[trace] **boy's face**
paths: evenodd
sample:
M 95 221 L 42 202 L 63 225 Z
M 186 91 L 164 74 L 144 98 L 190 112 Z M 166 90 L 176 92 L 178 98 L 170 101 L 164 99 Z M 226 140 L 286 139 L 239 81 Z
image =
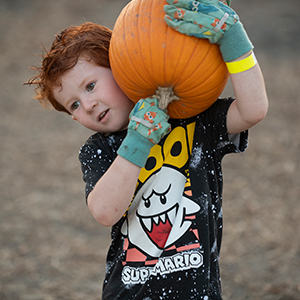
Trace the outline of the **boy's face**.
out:
M 110 69 L 99 66 L 92 62 L 87 60 L 83 57 L 80 57 L 76 65 L 69 71 L 61 76 L 61 86 L 57 86 L 52 89 L 53 97 L 71 113 L 74 119 L 87 128 L 102 133 L 110 133 L 122 130 L 127 127 L 129 119 L 129 115 L 135 104 L 124 94 L 115 81 Z

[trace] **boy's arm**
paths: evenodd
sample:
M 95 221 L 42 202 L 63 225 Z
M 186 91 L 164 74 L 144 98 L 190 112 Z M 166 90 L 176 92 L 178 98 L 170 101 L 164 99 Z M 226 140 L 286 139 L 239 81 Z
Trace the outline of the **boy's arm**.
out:
M 250 69 L 240 73 L 235 74 L 231 74 L 231 80 L 235 95 L 236 100 L 229 107 L 227 118 L 227 128 L 229 134 L 236 134 L 248 129 L 263 120 L 266 115 L 268 108 L 268 100 L 263 77 L 258 63 Z M 252 52 L 249 52 L 232 62 L 238 62 L 250 56 Z
M 112 226 L 119 220 L 126 211 L 133 197 L 141 167 L 138 166 L 118 155 L 110 167 L 99 180 L 92 191 L 90 193 L 87 199 L 88 206 L 91 213 L 96 220 L 96 221 L 105 226 Z
M 130 115 L 130 120 L 126 137 L 117 151 L 118 155 L 114 161 L 97 183 L 94 188 L 90 193 L 87 199 L 88 206 L 95 219 L 101 224 L 105 226 L 112 226 L 123 216 L 131 202 L 137 184 L 137 180 L 141 169 L 145 164 L 151 149 L 157 143 L 170 131 L 171 127 L 168 121 L 168 115 L 163 111 L 158 108 L 158 100 L 155 98 L 146 98 L 139 101 L 135 106 Z
M 231 74 L 231 79 L 235 94 L 236 99 L 229 108 L 227 119 L 227 127 L 229 134 L 233 134 L 241 132 L 255 125 L 265 117 L 268 107 L 268 102 L 263 77 L 258 64 L 252 54 L 253 45 L 249 39 L 237 14 L 231 8 L 220 1 L 216 0 L 167 0 L 169 5 L 164 6 L 166 14 L 165 20 L 168 25 L 174 29 L 184 34 L 207 39 L 212 43 L 216 43 L 220 46 L 220 50 Z

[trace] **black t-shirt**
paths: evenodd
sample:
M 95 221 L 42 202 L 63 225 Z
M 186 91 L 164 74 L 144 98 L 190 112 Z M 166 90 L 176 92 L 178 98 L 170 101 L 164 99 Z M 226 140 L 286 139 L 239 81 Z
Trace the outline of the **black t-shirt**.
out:
M 225 154 L 244 151 L 248 143 L 248 131 L 230 137 L 227 132 L 226 121 L 227 110 L 234 99 L 219 99 L 209 109 L 195 117 L 179 120 L 171 119 L 172 131 L 157 145 L 152 148 L 145 166 L 141 171 L 132 203 L 129 209 L 119 221 L 112 228 L 112 241 L 107 258 L 106 276 L 103 288 L 103 299 L 205 299 L 222 299 L 221 294 L 219 266 L 219 258 L 222 234 L 222 176 L 221 161 Z M 86 184 L 86 197 L 115 158 L 117 150 L 126 135 L 126 130 L 106 137 L 98 133 L 92 136 L 82 148 L 79 155 Z

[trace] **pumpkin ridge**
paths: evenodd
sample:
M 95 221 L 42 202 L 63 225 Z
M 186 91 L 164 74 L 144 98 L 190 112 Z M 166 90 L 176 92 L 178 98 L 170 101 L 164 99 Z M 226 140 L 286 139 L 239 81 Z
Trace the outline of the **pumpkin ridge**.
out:
M 186 92 L 182 91 L 182 94 L 190 93 L 194 94 L 194 90 L 196 90 L 203 85 L 205 87 L 207 87 L 207 81 L 212 83 L 209 85 L 212 86 L 209 90 L 206 89 L 204 93 L 200 93 L 196 96 L 200 97 L 204 97 L 204 96 L 214 92 L 216 90 L 224 90 L 222 89 L 226 86 L 225 85 L 224 83 L 224 87 L 220 89 L 220 87 L 218 84 L 218 82 L 212 80 L 212 79 L 215 75 L 217 78 L 217 70 L 222 67 L 222 64 L 220 64 L 210 76 L 198 86 L 196 86 Z M 183 98 L 187 96 L 185 95 L 181 97 Z M 214 86 L 213 84 L 214 82 Z M 208 98 L 207 100 L 209 100 Z
M 173 70 L 173 73 L 171 79 L 172 84 L 173 82 L 173 87 L 176 86 L 177 82 L 182 78 L 180 77 L 178 78 L 176 82 L 176 79 L 174 79 L 174 75 L 176 74 L 176 71 L 179 65 L 180 59 L 180 55 L 181 57 L 184 48 L 185 42 L 184 43 L 182 47 L 180 52 L 179 59 L 178 58 L 176 66 Z M 173 29 L 168 26 L 167 30 L 167 34 L 168 38 L 170 36 L 169 33 L 171 30 L 175 30 Z M 166 51 L 165 54 L 166 56 Z
M 182 79 L 182 76 L 184 79 L 184 75 L 187 69 L 186 67 L 183 72 L 174 83 L 174 84 L 172 85 L 177 86 Z M 198 43 L 195 43 L 195 46 L 193 50 L 191 55 L 189 57 L 186 64 L 187 65 L 189 64 L 194 54 L 197 47 L 198 47 Z M 183 51 L 188 41 L 187 38 L 189 37 L 185 37 L 183 46 L 182 47 L 180 56 L 185 51 Z M 173 79 L 174 75 L 176 72 L 177 67 L 179 63 L 179 60 L 175 69 L 174 69 L 172 80 L 173 83 Z M 186 80 L 185 80 L 182 83 L 183 85 Z M 174 30 L 170 28 L 168 28 L 171 30 Z M 192 75 L 194 73 L 193 71 Z M 202 62 L 199 64 L 200 65 Z
M 205 71 L 205 76 L 201 82 L 200 84 L 196 85 L 196 81 L 187 85 L 186 86 L 185 81 L 179 84 L 177 88 L 180 89 L 181 94 L 182 93 L 189 93 L 189 91 L 194 91 L 192 90 L 197 89 L 197 87 L 201 89 L 201 85 L 202 86 L 207 90 L 210 86 L 217 86 L 221 84 L 217 81 L 213 81 L 212 78 L 217 75 L 218 71 L 223 70 L 220 68 L 225 68 L 224 63 L 219 63 L 221 64 L 215 64 L 211 66 L 210 65 L 209 71 Z M 200 70 L 201 73 L 201 69 L 198 68 L 194 70 L 193 74 Z
M 151 21 L 149 27 L 150 27 L 149 34 L 150 45 L 152 45 L 152 38 L 151 31 L 152 31 L 151 29 L 153 25 L 152 20 Z M 151 68 L 150 73 L 153 75 L 153 61 L 152 59 L 150 60 L 149 65 Z M 149 11 L 151 12 L 151 16 L 152 16 L 154 4 L 153 5 L 153 1 L 152 1 L 150 10 Z M 151 59 L 152 58 L 152 47 L 149 47 L 150 55 Z M 157 83 L 153 83 L 156 87 L 157 87 Z M 151 77 L 154 78 L 153 76 Z
M 212 88 L 209 90 L 208 90 L 209 92 L 216 89 L 217 84 L 218 82 L 216 80 L 212 81 L 212 79 L 211 81 L 212 77 L 217 77 L 217 75 L 216 75 L 218 70 L 223 67 L 224 67 L 223 64 L 221 64 L 214 70 L 215 71 L 211 73 L 210 76 L 207 77 L 206 80 L 203 81 L 200 86 L 203 85 L 205 86 L 207 81 L 213 82 L 214 84 L 214 88 Z
M 142 82 L 146 85 L 148 85 L 147 81 L 145 80 L 144 79 L 142 75 L 140 75 L 135 65 L 132 60 L 131 56 L 129 55 L 128 55 L 130 62 L 135 72 L 135 73 L 139 78 L 140 82 Z M 130 53 L 127 42 L 127 39 L 123 40 L 125 41 L 125 46 L 127 54 L 128 53 Z M 126 27 L 126 23 L 125 25 L 126 18 L 123 18 L 123 25 L 125 29 Z M 137 36 L 139 44 L 140 46 L 140 43 L 139 34 L 135 35 Z M 139 9 L 141 5 L 142 4 L 139 4 Z M 139 24 L 138 20 L 137 21 Z M 143 59 L 141 59 L 142 60 L 143 62 Z M 140 57 L 142 58 L 142 56 Z M 146 69 L 145 67 L 144 69 Z M 149 75 L 148 73 L 147 75 Z M 125 68 L 126 70 L 126 67 Z
M 163 69 L 163 74 L 164 82 L 166 82 L 166 71 L 165 67 L 161 68 Z M 165 47 L 164 50 L 164 63 L 166 60 L 166 52 L 167 52 Z M 166 45 L 167 43 L 167 38 L 165 41 Z M 153 5 L 152 6 L 153 8 Z M 168 31 L 168 28 L 167 29 Z
M 119 57 L 122 56 L 121 52 L 119 56 L 119 54 L 118 51 L 114 48 L 110 46 L 110 52 L 109 57 L 111 66 L 113 63 L 114 67 L 112 70 L 115 78 L 115 79 L 122 77 L 122 80 L 126 79 L 125 80 L 128 82 L 132 84 L 132 86 L 136 85 L 134 81 L 133 80 L 129 80 L 131 79 L 123 73 L 123 70 L 126 70 L 125 65 L 124 67 L 123 60 Z M 129 7 L 127 5 L 124 9 L 124 16 L 126 12 L 127 13 Z M 112 42 L 114 43 L 115 38 L 116 39 L 114 35 L 112 37 Z M 125 22 L 125 17 L 123 20 L 123 27 Z M 115 70 L 118 69 L 118 72 Z M 112 44 L 111 42 L 110 45 Z
M 149 64 L 151 67 L 151 74 L 153 79 L 153 83 L 155 87 L 155 91 L 158 87 L 165 87 L 166 80 L 165 64 L 164 64 L 166 52 L 166 48 L 161 49 L 159 44 L 157 44 L 157 41 L 161 42 L 160 38 L 160 31 L 158 37 L 158 27 L 160 28 L 157 23 L 158 22 L 156 12 L 159 6 L 158 3 L 159 1 L 148 1 L 150 3 L 145 5 L 151 5 L 149 12 L 151 17 L 151 21 L 149 27 L 150 55 L 151 53 Z M 158 68 L 156 66 L 158 61 L 163 64 Z M 168 24 L 164 23 L 165 29 Z M 153 45 L 159 48 L 153 48 Z M 163 25 L 161 30 L 164 30 Z M 164 58 L 161 60 L 162 56 Z
M 193 71 L 190 75 L 191 78 L 196 72 L 197 72 L 199 68 L 201 68 L 202 63 L 205 62 L 206 59 L 213 46 L 213 45 L 210 44 L 209 50 L 208 50 L 206 54 L 203 58 L 201 62 L 200 61 L 196 69 L 195 67 Z M 189 77 L 186 77 L 186 79 L 179 84 L 182 86 L 184 86 L 186 81 L 189 80 Z M 197 47 L 201 47 L 201 45 L 198 45 L 202 42 L 198 42 L 195 48 L 194 47 L 194 52 Z M 192 57 L 191 55 L 189 58 L 189 62 L 191 61 Z M 182 77 L 185 77 L 184 75 L 185 73 L 184 74 L 183 72 Z
M 121 60 L 119 60 L 119 65 L 117 62 L 116 64 L 116 60 L 115 58 L 111 60 L 114 62 L 114 70 L 113 74 L 121 74 L 123 75 L 119 75 L 119 78 L 122 78 L 123 83 L 125 81 L 130 84 L 132 85 L 130 86 L 136 86 L 136 85 L 135 81 L 131 80 L 125 75 L 122 74 L 122 69 L 123 71 L 124 66 L 125 65 L 123 65 Z M 122 66 L 122 67 L 120 66 L 121 64 Z M 115 75 L 114 76 L 115 78 Z
M 136 86 L 136 82 L 132 80 L 128 79 L 131 78 L 125 74 L 124 75 L 124 70 L 128 70 L 128 66 L 127 69 L 123 62 L 123 59 L 119 57 L 124 55 L 120 53 L 115 49 L 111 47 L 110 48 L 110 53 L 109 57 L 112 65 L 112 61 L 114 64 L 113 72 L 115 79 L 122 77 L 122 82 L 124 80 L 131 83 L 134 86 Z M 125 16 L 129 10 L 129 6 L 124 7 L 123 15 Z M 111 44 L 115 42 L 113 41 L 118 39 L 116 37 L 113 33 Z M 131 58 L 128 56 L 129 59 L 133 70 L 134 69 L 135 69 L 134 65 L 132 62 Z M 128 51 L 126 39 L 124 39 L 124 43 L 126 51 Z M 125 26 L 125 23 L 126 19 L 124 16 L 123 20 L 123 26 Z M 116 72 L 116 69 L 121 70 L 123 70 L 120 72 Z

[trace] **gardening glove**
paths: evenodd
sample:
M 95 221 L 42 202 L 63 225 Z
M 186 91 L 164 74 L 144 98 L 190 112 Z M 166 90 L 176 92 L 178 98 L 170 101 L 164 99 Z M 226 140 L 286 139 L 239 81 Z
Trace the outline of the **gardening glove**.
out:
M 212 43 L 217 43 L 220 47 L 223 58 L 226 63 L 239 57 L 253 49 L 253 45 L 249 39 L 237 14 L 227 5 L 223 3 L 225 1 L 211 0 L 200 0 L 196 1 L 190 0 L 167 0 L 169 5 L 165 5 L 164 9 L 166 13 L 165 20 L 168 25 L 181 33 L 199 38 L 206 38 Z
M 130 121 L 128 127 L 128 131 L 126 136 L 117 152 L 122 157 L 141 167 L 144 167 L 152 146 L 156 144 L 172 129 L 168 121 L 169 117 L 166 112 L 158 108 L 158 100 L 155 98 L 147 98 L 145 99 L 141 99 L 135 106 L 130 115 Z

